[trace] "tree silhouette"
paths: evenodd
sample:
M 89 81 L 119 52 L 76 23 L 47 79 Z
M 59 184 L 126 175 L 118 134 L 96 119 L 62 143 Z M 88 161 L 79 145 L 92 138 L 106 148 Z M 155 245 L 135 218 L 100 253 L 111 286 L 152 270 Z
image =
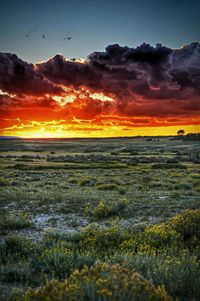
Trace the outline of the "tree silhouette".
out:
M 179 136 L 183 136 L 185 133 L 186 132 L 182 129 L 181 129 L 177 131 L 177 135 Z

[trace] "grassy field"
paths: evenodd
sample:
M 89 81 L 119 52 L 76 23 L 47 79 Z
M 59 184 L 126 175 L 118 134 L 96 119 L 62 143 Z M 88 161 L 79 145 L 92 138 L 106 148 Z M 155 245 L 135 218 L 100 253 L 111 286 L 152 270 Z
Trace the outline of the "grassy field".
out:
M 200 300 L 200 197 L 200 150 L 198 141 L 185 141 L 164 137 L 156 138 L 79 139 L 57 140 L 0 140 L 0 300 L 40 301 L 83 300 L 113 301 L 148 300 Z

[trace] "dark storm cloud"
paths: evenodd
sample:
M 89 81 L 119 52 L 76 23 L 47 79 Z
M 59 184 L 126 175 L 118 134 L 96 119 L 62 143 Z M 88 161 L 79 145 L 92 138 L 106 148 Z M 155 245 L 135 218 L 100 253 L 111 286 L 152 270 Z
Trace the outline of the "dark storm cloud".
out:
M 59 94 L 63 91 L 61 88 L 48 81 L 42 74 L 37 72 L 33 64 L 30 64 L 20 59 L 17 55 L 8 53 L 0 53 L 0 89 L 6 92 L 13 94 L 26 94 L 30 95 L 53 94 Z
M 166 98 L 187 98 L 192 96 L 199 95 L 200 89 L 200 44 L 196 42 L 178 49 L 174 50 L 161 45 L 162 44 L 157 44 L 155 48 L 145 43 L 136 48 L 122 47 L 118 45 L 111 45 L 107 47 L 105 52 L 95 52 L 89 56 L 89 63 L 97 68 L 102 69 L 102 72 L 106 72 L 111 75 L 114 69 L 116 74 L 117 73 L 122 75 L 119 81 L 124 84 L 130 96 L 137 94 L 151 98 L 165 99 Z
M 144 43 L 136 48 L 122 47 L 117 44 L 111 45 L 107 47 L 105 52 L 95 52 L 89 56 L 89 60 L 91 64 L 100 67 L 106 67 L 112 69 L 125 68 L 128 72 L 135 71 L 139 75 L 141 71 L 147 71 L 151 76 L 151 81 L 155 80 L 159 81 L 163 79 L 164 72 L 167 65 L 169 55 L 172 51 L 172 50 L 159 44 L 154 48 L 148 44 Z
M 86 96 L 84 101 L 82 98 L 80 107 L 67 104 L 66 107 L 79 111 L 80 115 L 82 110 L 84 114 L 90 115 L 90 112 L 95 112 L 96 115 L 108 112 L 125 116 L 146 116 L 171 115 L 180 114 L 184 115 L 191 114 L 196 114 L 200 109 L 200 43 L 195 42 L 178 49 L 173 49 L 157 44 L 155 48 L 145 43 L 135 48 L 123 47 L 116 44 L 108 46 L 104 52 L 94 52 L 88 56 L 88 60 L 84 63 L 66 60 L 62 55 L 57 55 L 45 62 L 39 63 L 35 66 L 27 63 L 19 59 L 16 55 L 6 54 L 0 54 L 0 89 L 9 93 L 35 95 L 54 94 L 58 94 L 62 92 L 60 85 L 78 90 L 82 87 L 98 93 L 102 93 L 113 98 L 113 103 L 106 103 L 104 107 L 100 100 L 96 101 Z
M 76 88 L 83 86 L 106 93 L 113 93 L 119 98 L 125 97 L 127 98 L 131 97 L 132 99 L 139 95 L 150 98 L 163 99 L 173 98 L 178 99 L 186 99 L 192 96 L 198 96 L 200 92 L 200 44 L 196 42 L 179 49 L 174 50 L 157 43 L 156 48 L 144 43 L 136 48 L 122 47 L 117 44 L 109 45 L 104 52 L 95 52 L 89 55 L 87 63 L 83 64 L 76 62 L 66 61 L 63 56 L 58 55 L 46 62 L 37 66 L 41 73 L 55 83 L 61 83 L 67 86 L 70 85 Z
M 90 65 L 72 61 L 68 61 L 61 55 L 56 55 L 51 59 L 46 62 L 37 65 L 39 72 L 49 79 L 53 82 L 58 84 L 62 84 L 66 86 L 72 86 L 75 88 L 77 88 L 83 85 L 86 86 L 91 86 L 93 85 L 98 86 L 99 84 L 97 76 L 95 73 L 95 71 Z
M 170 73 L 171 73 L 173 80 L 179 84 L 182 88 L 187 87 L 188 87 L 194 90 L 198 94 L 200 94 L 200 43 L 196 42 L 194 42 L 189 45 L 173 51 L 173 54 L 171 58 L 171 63 L 173 67 Z

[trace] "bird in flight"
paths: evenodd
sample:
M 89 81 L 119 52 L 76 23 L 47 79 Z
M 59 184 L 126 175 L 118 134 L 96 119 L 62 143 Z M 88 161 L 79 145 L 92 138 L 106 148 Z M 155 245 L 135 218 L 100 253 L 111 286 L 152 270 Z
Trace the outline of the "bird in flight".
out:
M 62 39 L 66 41 L 66 40 L 71 41 L 73 38 L 72 33 L 79 33 L 78 31 L 74 31 L 68 32 L 70 31 L 66 32 L 65 31 L 65 35 Z M 30 29 L 25 35 L 26 38 L 29 38 L 36 30 L 36 28 L 32 28 L 34 29 Z M 46 39 L 46 34 L 42 33 L 41 34 L 42 39 Z M 48 36 L 49 38 L 49 35 Z
M 25 36 L 27 38 L 33 33 L 37 30 L 34 28 L 35 29 L 30 29 Z
M 72 40 L 72 37 L 71 36 L 67 36 L 63 39 L 66 40 L 70 40 L 68 41 Z

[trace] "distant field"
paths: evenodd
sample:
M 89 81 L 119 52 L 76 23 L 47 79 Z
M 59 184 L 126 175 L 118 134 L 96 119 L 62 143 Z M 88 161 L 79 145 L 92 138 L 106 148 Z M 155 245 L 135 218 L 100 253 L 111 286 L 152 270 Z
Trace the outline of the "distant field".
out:
M 23 293 L 29 287 L 35 288 L 53 279 L 63 280 L 69 277 L 77 269 L 94 266 L 94 273 L 97 273 L 96 261 L 100 265 L 107 264 L 101 269 L 107 269 L 113 273 L 112 266 L 118 264 L 116 268 L 132 269 L 141 274 L 153 287 L 154 293 L 159 295 L 158 299 L 144 296 L 142 300 L 165 300 L 157 290 L 158 285 L 164 285 L 167 293 L 173 298 L 177 297 L 181 300 L 200 300 L 200 291 L 199 287 L 200 275 L 199 259 L 200 213 L 200 142 L 176 140 L 162 137 L 160 138 L 72 139 L 52 140 L 0 140 L 0 286 L 0 300 L 44 300 L 49 300 L 45 288 L 41 290 L 42 299 L 38 299 L 33 291 L 23 298 Z M 105 289 L 112 295 L 95 292 L 99 298 L 93 300 L 133 300 L 128 297 L 114 299 L 111 286 Z M 178 227 L 182 215 L 176 218 L 176 214 L 183 214 L 189 225 L 180 226 L 190 232 L 188 237 Z M 68 291 L 67 299 L 51 298 L 50 300 L 82 300 L 78 294 L 72 297 Z

